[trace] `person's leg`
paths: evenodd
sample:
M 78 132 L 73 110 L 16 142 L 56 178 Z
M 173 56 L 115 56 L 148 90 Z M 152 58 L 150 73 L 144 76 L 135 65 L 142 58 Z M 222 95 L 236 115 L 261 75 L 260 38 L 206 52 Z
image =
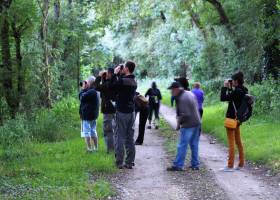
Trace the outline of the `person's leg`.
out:
M 186 156 L 187 152 L 187 147 L 192 135 L 190 131 L 190 129 L 186 128 L 181 128 L 180 131 L 179 139 L 177 147 L 177 154 L 175 159 L 173 163 L 173 166 L 178 168 L 183 169 Z
M 114 151 L 114 132 L 113 128 L 114 120 L 114 114 L 104 114 L 103 117 L 103 124 L 104 138 L 107 149 L 107 152 Z
M 244 162 L 245 164 L 243 145 L 241 140 L 240 127 L 239 125 L 236 129 L 235 134 L 235 141 L 238 148 L 239 156 L 239 163 L 238 167 L 244 167 Z
M 85 120 L 82 120 L 81 123 L 81 137 L 83 137 L 85 141 L 87 151 L 91 151 L 91 146 L 90 133 L 90 129 L 89 122 Z
M 134 112 L 132 113 L 126 114 L 127 129 L 125 141 L 126 155 L 126 159 L 125 163 L 127 167 L 131 168 L 133 166 L 135 159 L 135 152 L 134 135 L 134 130 L 135 118 L 135 114 Z
M 228 168 L 233 168 L 234 166 L 234 161 L 235 153 L 234 149 L 235 141 L 235 130 L 233 129 L 227 129 L 228 146 L 229 149 L 228 150 Z
M 95 147 L 91 149 L 96 150 L 98 150 L 98 135 L 96 129 L 96 120 L 92 120 L 90 123 L 91 129 L 91 140 L 93 141 L 94 145 L 90 145 L 93 147 L 93 146 Z
M 152 121 L 153 111 L 153 106 L 154 105 L 150 104 L 149 109 L 149 115 L 148 117 L 149 121 L 149 125 L 148 127 L 150 130 Z
M 159 123 L 159 112 L 160 104 L 158 104 L 160 103 L 156 104 L 155 109 L 155 128 L 158 129 Z
M 149 112 L 148 108 L 144 108 L 140 111 L 139 122 L 139 132 L 136 142 L 138 144 L 142 144 L 144 139 L 145 129 L 146 124 L 149 113 Z
M 199 159 L 199 146 L 200 130 L 200 125 L 198 126 L 194 128 L 193 127 L 193 132 L 192 137 L 190 141 L 191 153 L 191 166 L 192 168 L 196 168 L 198 169 L 200 164 Z
M 115 141 L 115 147 L 116 163 L 118 167 L 122 167 L 123 165 L 124 157 L 125 151 L 124 153 L 124 148 L 125 136 L 127 129 L 127 123 L 125 118 L 124 117 L 125 114 L 118 112 L 116 114 L 116 124 Z

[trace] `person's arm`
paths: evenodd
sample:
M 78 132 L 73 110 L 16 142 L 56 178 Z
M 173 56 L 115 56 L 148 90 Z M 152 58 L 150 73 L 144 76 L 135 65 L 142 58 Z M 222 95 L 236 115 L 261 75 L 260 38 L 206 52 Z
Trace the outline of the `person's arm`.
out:
M 93 97 L 94 99 L 94 95 L 95 95 L 93 90 L 88 90 L 84 92 L 81 94 L 81 100 L 80 98 L 81 102 L 87 102 L 92 100 Z
M 174 105 L 175 97 L 173 96 L 171 96 L 171 107 L 175 106 Z
M 221 93 L 220 100 L 223 101 L 231 101 L 233 100 L 232 95 L 232 89 L 230 89 L 226 87 L 222 87 L 221 89 Z
M 158 100 L 162 100 L 162 96 L 160 90 L 158 88 Z
M 145 94 L 145 97 L 149 96 L 150 92 L 150 90 L 149 88 Z

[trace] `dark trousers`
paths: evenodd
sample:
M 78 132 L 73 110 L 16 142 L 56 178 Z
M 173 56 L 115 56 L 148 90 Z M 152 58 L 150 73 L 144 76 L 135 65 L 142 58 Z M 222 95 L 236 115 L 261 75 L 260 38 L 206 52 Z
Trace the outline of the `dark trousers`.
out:
M 139 111 L 139 131 L 138 136 L 136 140 L 136 142 L 142 144 L 144 140 L 145 129 L 147 120 L 149 115 L 149 108 L 148 106 L 144 108 Z
M 199 109 L 199 113 L 202 121 L 203 112 L 203 109 Z M 200 135 L 202 131 L 201 126 L 200 125 Z
M 159 112 L 160 104 L 158 103 L 156 104 L 154 103 L 149 105 L 150 108 L 149 111 L 150 109 L 149 114 L 149 118 L 148 116 L 150 123 L 152 120 L 153 114 L 155 115 L 155 119 L 157 119 L 158 121 L 159 117 Z

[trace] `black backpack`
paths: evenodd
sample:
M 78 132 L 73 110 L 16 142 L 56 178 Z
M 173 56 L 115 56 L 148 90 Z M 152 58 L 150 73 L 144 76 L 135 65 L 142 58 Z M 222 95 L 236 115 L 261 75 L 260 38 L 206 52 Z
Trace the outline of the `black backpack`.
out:
M 252 116 L 254 101 L 255 101 L 253 96 L 248 94 L 246 94 L 242 100 L 242 101 L 241 105 L 237 111 L 237 118 L 240 122 L 244 122 L 248 120 L 250 120 L 248 119 Z

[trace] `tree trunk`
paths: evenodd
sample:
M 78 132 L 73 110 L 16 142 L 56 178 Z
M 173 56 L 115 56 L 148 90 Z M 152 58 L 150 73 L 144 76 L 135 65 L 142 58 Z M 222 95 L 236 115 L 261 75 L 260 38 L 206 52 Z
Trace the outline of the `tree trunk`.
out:
M 235 45 L 238 49 L 241 47 L 241 43 L 239 39 L 237 37 L 236 39 L 236 34 L 228 17 L 226 13 L 224 8 L 220 2 L 216 0 L 205 0 L 208 2 L 213 5 L 216 10 L 218 14 L 220 19 L 220 23 L 225 26 L 225 27 L 228 32 L 232 37 Z
M 9 36 L 9 30 L 10 24 L 8 19 L 7 8 L 8 10 L 10 4 L 5 4 L 5 6 L 4 7 L 2 3 L 1 5 L 2 18 L 1 35 L 1 42 L 3 69 L 3 78 L 2 82 L 3 86 L 3 92 L 7 103 L 9 107 L 11 118 L 15 118 L 19 105 L 19 101 L 17 97 L 15 95 L 13 89 L 14 91 L 13 78 L 13 69 L 11 59 L 10 45 Z
M 264 13 L 265 19 L 265 26 L 268 31 L 268 33 L 265 39 L 267 44 L 264 48 L 265 54 L 265 63 L 264 74 L 264 78 L 266 78 L 270 75 L 272 75 L 272 77 L 276 79 L 279 77 L 280 69 L 280 51 L 279 47 L 280 43 L 278 38 L 276 34 L 279 27 L 279 20 L 277 20 L 277 17 L 279 17 L 279 10 L 277 7 L 277 2 L 278 1 L 274 0 L 272 1 L 268 1 L 265 5 Z M 272 39 L 271 36 L 275 36 Z
M 187 77 L 188 68 L 188 64 L 186 62 L 182 62 L 181 64 L 180 73 L 180 77 Z
M 42 12 L 41 27 L 41 40 L 43 52 L 43 60 L 42 58 L 43 65 L 43 72 L 42 77 L 44 81 L 43 83 L 44 91 L 43 103 L 47 108 L 51 108 L 52 106 L 51 91 L 52 83 L 52 79 L 51 68 L 49 62 L 49 57 L 50 57 L 48 45 L 48 40 L 47 42 L 48 36 L 48 25 L 49 5 L 49 0 L 43 0 Z

